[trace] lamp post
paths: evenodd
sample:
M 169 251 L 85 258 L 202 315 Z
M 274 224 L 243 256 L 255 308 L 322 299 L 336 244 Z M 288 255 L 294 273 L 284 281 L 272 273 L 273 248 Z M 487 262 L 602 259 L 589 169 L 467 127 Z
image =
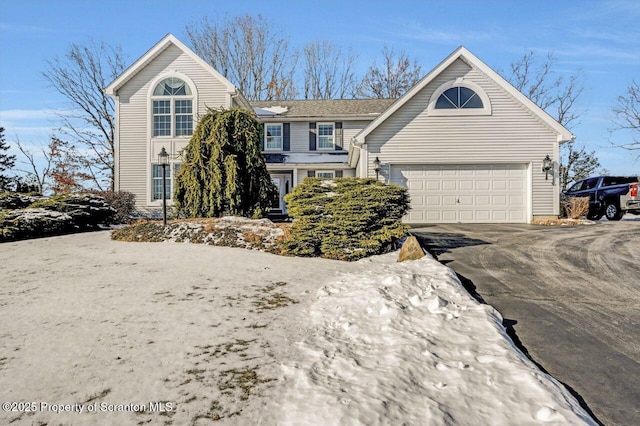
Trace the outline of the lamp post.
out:
M 163 211 L 163 225 L 165 226 L 167 225 L 166 202 L 166 168 L 169 163 L 169 155 L 163 146 L 158 156 L 158 161 L 162 168 L 162 189 Z
M 376 180 L 379 180 L 379 173 L 381 169 L 381 163 L 378 157 L 377 156 L 373 162 L 374 170 L 376 174 Z
M 548 173 L 550 169 L 551 171 L 552 165 L 552 161 L 548 154 L 547 154 L 545 158 L 543 160 L 542 171 L 545 172 L 545 179 L 548 180 Z

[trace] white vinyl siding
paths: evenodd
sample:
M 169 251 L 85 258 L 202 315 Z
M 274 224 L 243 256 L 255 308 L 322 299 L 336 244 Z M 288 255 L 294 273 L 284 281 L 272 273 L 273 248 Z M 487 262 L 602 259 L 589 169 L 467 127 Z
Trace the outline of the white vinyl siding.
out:
M 212 77 L 211 73 L 172 44 L 138 72 L 119 90 L 118 121 L 119 158 L 117 186 L 119 190 L 130 191 L 136 195 L 136 206 L 143 211 L 147 209 L 147 203 L 152 201 L 151 185 L 149 181 L 152 172 L 150 163 L 157 160 L 156 148 L 150 148 L 150 138 L 153 138 L 152 105 L 149 98 L 150 87 L 157 77 L 172 70 L 178 70 L 189 77 L 197 89 L 196 102 L 192 106 L 192 114 L 196 119 L 207 110 L 207 108 L 229 107 L 230 98 L 223 83 Z M 171 155 L 177 154 L 177 149 L 187 143 L 190 136 L 179 136 L 175 138 L 169 137 L 165 145 L 168 151 L 172 149 Z M 185 124 L 181 132 L 191 132 Z
M 533 215 L 558 215 L 559 186 L 556 176 L 550 171 L 549 180 L 545 180 L 545 174 L 541 172 L 542 160 L 549 154 L 555 162 L 558 158 L 556 133 L 498 85 L 483 74 L 458 60 L 366 137 L 368 154 L 367 176 L 375 176 L 372 162 L 378 156 L 383 163 L 380 175 L 388 179 L 388 164 L 475 164 L 508 163 L 531 164 L 531 191 Z M 427 108 L 432 92 L 446 82 L 461 77 L 470 80 L 479 85 L 491 100 L 492 115 L 438 116 L 429 116 Z
M 290 124 L 290 153 L 309 153 L 309 121 L 292 121 Z M 348 150 L 351 138 L 355 137 L 370 121 L 360 120 L 355 121 L 343 121 L 343 137 L 344 149 Z M 316 153 L 318 151 L 310 151 Z

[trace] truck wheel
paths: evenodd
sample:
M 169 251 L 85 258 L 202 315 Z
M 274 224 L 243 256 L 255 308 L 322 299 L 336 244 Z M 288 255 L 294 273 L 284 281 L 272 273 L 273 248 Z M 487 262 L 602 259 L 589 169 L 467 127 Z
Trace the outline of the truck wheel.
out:
M 603 217 L 603 213 L 597 210 L 595 211 L 589 211 L 586 217 L 587 217 L 588 220 L 599 220 Z
M 622 217 L 622 212 L 620 208 L 620 207 L 615 204 L 611 203 L 610 203 L 606 205 L 605 212 L 606 216 L 608 220 L 617 221 L 621 219 Z

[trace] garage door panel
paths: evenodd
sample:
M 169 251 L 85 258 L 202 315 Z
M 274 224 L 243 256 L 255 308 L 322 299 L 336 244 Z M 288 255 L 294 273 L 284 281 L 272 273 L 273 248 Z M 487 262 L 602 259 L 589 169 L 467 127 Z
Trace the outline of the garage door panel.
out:
M 474 189 L 474 181 L 472 180 L 468 180 L 464 179 L 466 180 L 460 180 L 459 183 L 459 187 L 460 191 L 473 191 Z
M 491 197 L 487 195 L 476 195 L 475 198 L 475 205 L 478 206 L 490 206 L 491 204 L 490 199 L 491 201 Z
M 391 167 L 391 182 L 409 188 L 412 209 L 405 219 L 409 223 L 435 223 L 442 222 L 455 223 L 460 222 L 473 223 L 502 222 L 516 222 L 523 223 L 527 221 L 526 166 L 517 164 L 501 165 L 417 165 L 395 166 Z
M 442 198 L 439 196 L 427 196 L 425 197 L 426 203 L 424 204 L 436 207 L 438 207 L 442 205 Z
M 485 180 L 484 179 L 480 180 L 477 180 L 476 183 L 475 187 L 476 191 L 487 191 L 491 189 L 491 183 L 489 180 Z
M 491 211 L 489 210 L 476 210 L 476 217 L 475 215 L 476 222 L 491 222 Z
M 507 181 L 501 179 L 499 180 L 493 180 L 492 183 L 492 190 L 495 191 L 503 191 L 507 190 L 508 186 L 508 185 Z
M 503 207 L 507 205 L 507 196 L 503 195 L 494 195 L 492 196 L 491 197 L 491 204 L 494 206 L 498 206 Z
M 524 191 L 524 182 L 521 180 L 510 180 L 509 183 L 509 190 L 512 191 Z
M 450 222 L 457 221 L 458 213 L 456 210 L 443 210 L 442 213 L 442 221 L 445 222 Z
M 442 200 L 441 205 L 444 206 L 454 206 L 458 203 L 456 203 L 457 199 L 455 195 L 446 195 L 441 197 Z
M 420 191 L 425 189 L 425 183 L 423 180 L 417 179 L 413 178 L 415 179 L 410 179 L 408 182 L 408 188 L 411 190 L 416 190 Z
M 442 190 L 445 191 L 453 191 L 457 190 L 457 183 L 459 183 L 455 180 L 445 179 L 447 180 L 442 180 Z
M 456 201 L 462 206 L 473 206 L 474 204 L 474 196 L 472 195 L 460 195 Z

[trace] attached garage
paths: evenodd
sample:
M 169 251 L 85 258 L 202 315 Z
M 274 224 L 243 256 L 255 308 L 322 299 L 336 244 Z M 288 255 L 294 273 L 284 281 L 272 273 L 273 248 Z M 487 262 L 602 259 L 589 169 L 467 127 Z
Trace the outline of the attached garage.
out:
M 408 188 L 411 199 L 411 210 L 405 219 L 407 223 L 527 223 L 529 219 L 527 168 L 526 164 L 461 164 L 457 165 L 391 165 L 390 182 Z

